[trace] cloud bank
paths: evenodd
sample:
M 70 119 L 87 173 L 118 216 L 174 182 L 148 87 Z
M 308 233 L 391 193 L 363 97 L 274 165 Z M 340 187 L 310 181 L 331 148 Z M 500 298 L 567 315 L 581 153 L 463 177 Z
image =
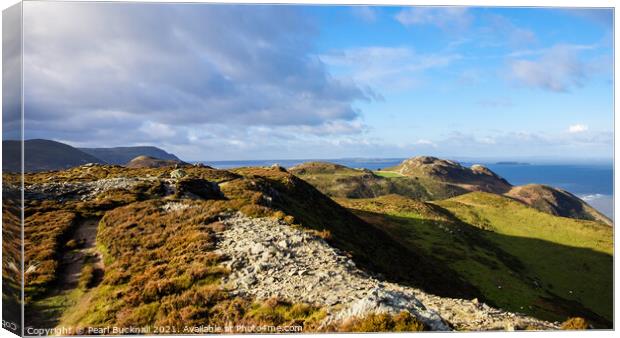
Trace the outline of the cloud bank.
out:
M 325 133 L 360 132 L 362 127 L 354 102 L 372 99 L 353 83 L 339 80 L 331 76 L 322 61 L 313 55 L 312 42 L 316 35 L 316 27 L 294 7 L 274 6 L 254 6 L 105 3 L 36 3 L 26 3 L 25 19 L 25 99 L 27 138 L 36 137 L 45 132 L 45 137 L 85 144 L 113 145 L 119 142 L 145 142 L 152 138 L 187 137 L 185 129 L 217 126 L 228 128 L 267 125 L 286 128 L 298 127 L 307 132 Z

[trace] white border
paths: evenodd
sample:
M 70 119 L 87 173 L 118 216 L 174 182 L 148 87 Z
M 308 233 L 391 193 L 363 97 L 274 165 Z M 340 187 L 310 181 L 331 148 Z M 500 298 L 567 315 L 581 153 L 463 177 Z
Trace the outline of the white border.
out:
M 498 0 L 493 1 L 485 0 L 428 0 L 416 1 L 390 0 L 386 1 L 374 0 L 269 0 L 246 0 L 238 1 L 224 0 L 218 1 L 164 0 L 136 1 L 139 2 L 168 2 L 191 3 L 260 3 L 283 4 L 309 4 L 342 5 L 388 5 L 445 6 L 514 7 L 599 7 L 614 8 L 615 13 L 615 2 L 611 0 Z M 467 337 L 476 337 L 480 334 L 490 338 L 511 335 L 517 335 L 521 337 L 539 336 L 552 337 L 598 337 L 614 335 L 614 331 L 589 331 L 573 332 L 563 331 L 561 332 L 499 332 L 445 333 L 430 333 L 402 334 L 398 333 L 386 334 L 374 334 L 375 337 L 388 337 L 392 335 L 404 336 L 423 335 L 432 335 L 437 337 L 450 336 L 457 334 Z M 614 198 L 619 186 L 615 174 L 615 165 L 620 151 L 618 145 L 620 141 L 614 137 Z M 614 324 L 618 323 L 619 317 L 617 309 L 617 300 L 615 296 L 616 286 L 619 280 L 615 278 L 614 293 Z M 18 1 L 2 1 L 0 8 L 3 10 L 19 2 Z M 614 25 L 614 46 L 618 45 L 619 39 L 616 25 Z M 5 337 L 15 336 L 8 331 L 0 328 L 0 336 Z M 614 111 L 617 111 L 617 103 L 615 99 L 618 93 L 618 87 L 614 85 Z M 620 121 L 614 118 L 614 131 L 619 130 Z M 96 0 L 63 0 L 73 2 L 96 2 Z M 306 334 L 302 336 L 310 336 L 323 337 L 330 334 Z M 619 199 L 614 199 L 614 210 L 617 210 L 620 203 Z M 262 335 L 232 335 L 236 337 L 258 337 Z M 614 49 L 614 65 L 618 63 L 618 56 Z M 352 337 L 362 337 L 362 334 L 345 334 Z M 106 2 L 128 2 L 121 0 L 106 0 Z M 614 273 L 616 270 L 618 261 L 614 259 Z M 614 81 L 618 70 L 614 66 Z M 614 248 L 617 243 L 614 231 Z M 0 79 L 3 74 L 0 66 Z M 176 337 L 175 336 L 162 336 L 157 337 Z M 2 129 L 0 120 L 0 134 Z M 0 307 L 0 318 L 2 309 Z M 0 43 L 0 53 L 2 48 Z

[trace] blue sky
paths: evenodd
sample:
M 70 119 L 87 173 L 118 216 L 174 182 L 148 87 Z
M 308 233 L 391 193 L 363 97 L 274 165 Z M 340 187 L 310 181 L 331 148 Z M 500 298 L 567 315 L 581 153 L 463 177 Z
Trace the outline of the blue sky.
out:
M 26 138 L 53 138 L 77 146 L 109 146 L 153 144 L 189 160 L 228 160 L 361 157 L 406 157 L 425 154 L 452 158 L 537 159 L 553 160 L 611 158 L 613 145 L 613 12 L 607 9 L 427 7 L 248 6 L 62 3 L 26 3 L 24 39 Z

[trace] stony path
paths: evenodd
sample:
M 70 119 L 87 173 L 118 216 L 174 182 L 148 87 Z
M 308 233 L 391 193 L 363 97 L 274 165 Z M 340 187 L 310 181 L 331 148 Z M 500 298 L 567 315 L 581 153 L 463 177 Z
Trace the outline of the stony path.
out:
M 337 249 L 330 246 L 323 240 L 280 222 L 265 218 L 249 218 L 237 213 L 223 220 L 227 228 L 220 234 L 218 251 L 230 258 L 226 263 L 233 271 L 224 281 L 224 286 L 234 294 L 251 296 L 261 300 L 274 297 L 295 302 L 305 302 L 325 307 L 329 312 L 324 324 L 337 323 L 349 317 L 383 312 L 396 313 L 405 310 L 416 316 L 434 330 L 450 330 L 450 325 L 457 330 L 509 330 L 517 328 L 558 329 L 558 324 L 541 321 L 533 318 L 492 308 L 475 300 L 452 299 L 434 296 L 417 289 L 380 281 L 359 270 L 353 262 Z

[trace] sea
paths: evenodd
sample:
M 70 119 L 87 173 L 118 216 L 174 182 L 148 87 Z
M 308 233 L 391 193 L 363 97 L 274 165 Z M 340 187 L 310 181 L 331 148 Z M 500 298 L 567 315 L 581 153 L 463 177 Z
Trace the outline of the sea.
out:
M 534 184 L 543 184 L 564 189 L 576 195 L 604 214 L 613 219 L 613 163 L 575 164 L 544 164 L 517 162 L 470 162 L 464 161 L 460 164 L 470 166 L 475 163 L 484 165 L 514 185 Z M 219 161 L 203 161 L 204 164 L 217 168 L 224 169 L 249 166 L 270 166 L 276 163 L 283 167 L 288 168 L 308 161 L 326 161 L 343 165 L 353 168 L 363 168 L 374 170 L 391 167 L 403 162 L 404 158 L 391 158 L 387 159 L 331 159 L 327 160 L 315 159 L 283 160 Z

